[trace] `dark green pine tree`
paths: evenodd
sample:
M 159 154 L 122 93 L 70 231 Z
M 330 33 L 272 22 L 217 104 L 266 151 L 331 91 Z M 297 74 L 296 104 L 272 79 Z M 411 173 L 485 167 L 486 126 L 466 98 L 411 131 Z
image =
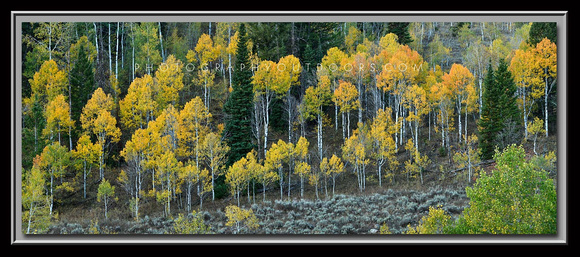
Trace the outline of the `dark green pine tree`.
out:
M 517 96 L 516 94 L 517 88 L 512 75 L 508 68 L 508 64 L 504 59 L 500 59 L 499 62 L 498 67 L 495 73 L 495 82 L 499 88 L 500 92 L 499 99 L 499 110 L 501 118 L 501 127 L 502 129 L 498 135 L 496 144 L 502 149 L 512 144 L 521 142 L 522 134 L 520 116 L 520 112 L 517 106 Z
M 390 22 L 388 25 L 388 33 L 393 33 L 397 35 L 398 37 L 398 43 L 403 45 L 407 45 L 413 41 L 409 33 L 408 26 L 409 28 L 409 23 L 407 22 Z
M 530 28 L 528 42 L 534 48 L 536 44 L 540 42 L 545 38 L 547 38 L 553 43 L 557 44 L 557 23 L 553 22 L 533 22 Z
M 85 45 L 80 44 L 74 65 L 70 73 L 71 95 L 71 115 L 73 120 L 80 124 L 80 118 L 83 108 L 86 104 L 94 91 L 95 81 L 95 77 L 92 64 L 87 56 Z M 77 126 L 72 132 L 73 139 L 77 140 L 80 133 L 80 126 Z
M 483 160 L 489 160 L 493 158 L 495 145 L 494 144 L 496 135 L 501 129 L 499 120 L 499 107 L 498 109 L 499 102 L 496 96 L 500 94 L 498 87 L 495 87 L 493 69 L 490 62 L 486 75 L 483 81 L 482 110 L 481 117 L 478 122 L 479 130 L 479 140 L 480 158 Z
M 516 104 L 516 87 L 511 72 L 509 72 L 507 64 L 502 58 L 495 72 L 490 63 L 487 74 L 483 82 L 484 90 L 482 98 L 483 102 L 481 118 L 478 123 L 479 129 L 479 142 L 480 156 L 482 160 L 488 160 L 493 158 L 495 147 L 502 149 L 510 144 L 519 142 L 521 139 L 521 132 L 520 115 L 519 110 Z
M 251 71 L 251 64 L 249 60 L 249 55 L 247 49 L 247 36 L 244 23 L 241 23 L 239 29 L 240 39 L 238 45 L 238 51 L 236 56 L 237 60 L 233 69 L 232 82 L 233 91 L 231 93 L 224 106 L 224 111 L 226 114 L 223 136 L 230 148 L 230 150 L 227 155 L 227 161 L 226 165 L 229 166 L 243 157 L 254 148 L 252 141 L 251 121 L 253 98 L 253 87 L 251 83 L 252 74 Z

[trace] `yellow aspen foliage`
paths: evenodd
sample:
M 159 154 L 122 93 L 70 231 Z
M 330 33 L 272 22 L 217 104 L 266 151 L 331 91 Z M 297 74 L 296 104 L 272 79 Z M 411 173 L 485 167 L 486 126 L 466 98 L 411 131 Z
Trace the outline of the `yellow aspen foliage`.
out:
M 177 132 L 177 137 L 179 140 L 179 147 L 177 150 L 177 155 L 181 157 L 193 157 L 198 165 L 202 157 L 202 144 L 205 137 L 209 131 L 209 122 L 212 116 L 212 115 L 206 107 L 200 97 L 195 97 L 189 101 L 179 113 L 178 118 L 179 124 Z
M 436 208 L 429 206 L 429 214 L 421 218 L 419 225 L 415 227 L 407 226 L 406 234 L 444 234 L 448 233 L 448 229 L 451 222 L 451 216 L 447 215 L 440 205 Z
M 332 178 L 332 192 L 334 196 L 335 192 L 336 177 L 344 172 L 344 164 L 340 158 L 334 154 L 333 154 L 328 162 L 328 167 L 327 174 L 331 176 Z
M 360 102 L 358 98 L 359 94 L 358 90 L 352 83 L 341 80 L 340 79 L 338 87 L 335 90 L 333 94 L 334 95 L 333 100 L 336 105 L 340 108 L 340 113 L 342 114 L 343 140 L 347 137 L 345 134 L 348 129 L 348 137 L 350 137 L 350 110 L 358 110 L 360 107 Z M 348 122 L 345 122 L 345 115 Z
M 50 197 L 44 194 L 46 181 L 45 174 L 41 167 L 41 156 L 37 155 L 33 161 L 33 166 L 30 171 L 23 173 L 24 177 L 22 185 L 22 225 L 23 233 L 28 234 L 32 234 L 43 233 L 49 227 L 51 218 L 50 211 L 51 202 Z
M 478 138 L 475 134 L 470 136 L 464 137 L 464 143 L 460 146 L 458 150 L 453 157 L 453 161 L 458 165 L 458 168 L 467 168 L 466 178 L 467 176 L 467 182 L 470 183 L 475 180 L 474 174 L 478 174 L 480 168 L 474 165 L 480 162 L 480 155 L 478 150 L 475 145 L 478 141 Z
M 212 196 L 212 200 L 215 200 L 215 192 L 214 188 L 215 184 L 215 180 L 218 176 L 222 175 L 224 171 L 223 168 L 227 159 L 226 155 L 230 148 L 225 142 L 224 143 L 219 135 L 222 133 L 209 132 L 205 137 L 202 146 L 202 155 L 204 159 L 206 164 L 210 169 L 211 186 Z
M 171 201 L 175 195 L 181 189 L 178 186 L 178 173 L 180 169 L 182 169 L 183 164 L 180 162 L 178 162 L 173 152 L 169 150 L 167 150 L 162 154 L 155 159 L 157 171 L 154 176 L 157 176 L 156 181 L 161 188 L 160 190 L 156 190 L 156 197 L 157 201 L 161 203 L 165 206 L 164 210 L 165 216 L 170 216 L 171 210 Z
M 465 127 L 465 134 L 467 134 L 467 113 L 476 109 L 477 99 L 474 86 L 474 78 L 471 72 L 467 68 L 460 64 L 453 64 L 449 73 L 445 73 L 442 78 L 442 83 L 452 92 L 451 96 L 455 101 L 456 107 L 458 111 L 457 113 L 458 117 L 458 134 L 461 142 L 463 130 L 462 128 Z M 464 115 L 465 120 L 462 120 L 462 113 L 466 114 Z M 464 122 L 466 126 L 462 126 Z
M 213 41 L 209 35 L 204 33 L 200 37 L 194 49 L 198 60 L 201 65 L 206 65 L 210 62 L 215 60 L 219 54 L 219 50 L 214 45 Z M 193 61 L 193 58 L 188 58 L 188 61 Z
M 75 166 L 79 170 L 83 170 L 83 197 L 86 198 L 87 177 L 90 175 L 93 163 L 97 162 L 100 151 L 100 146 L 91 142 L 90 138 L 87 134 L 83 134 L 79 139 L 77 143 L 76 149 L 72 151 L 73 158 L 80 160 Z
M 543 120 L 538 118 L 539 117 L 534 117 L 534 121 L 530 121 L 527 125 L 528 132 L 533 138 L 534 149 L 533 147 L 534 154 L 538 155 L 537 151 L 536 150 L 536 143 L 538 136 L 538 134 L 542 133 L 546 132 L 545 131 L 542 125 L 543 125 L 544 121 Z M 526 140 L 528 140 L 528 137 L 526 137 Z
M 52 216 L 55 196 L 56 191 L 58 186 L 57 183 L 61 182 L 65 174 L 66 169 L 70 164 L 70 152 L 66 148 L 55 141 L 48 145 L 44 148 L 40 157 L 40 168 L 48 172 L 49 176 L 48 195 L 50 201 L 50 205 L 49 212 Z
M 308 163 L 303 161 L 300 161 L 296 163 L 294 172 L 300 177 L 301 193 L 301 197 L 303 197 L 304 193 L 304 180 L 311 172 L 311 167 Z
M 360 40 L 362 32 L 355 27 L 357 26 L 350 26 L 348 30 L 348 34 L 346 35 L 345 40 L 346 49 L 348 54 L 354 54 L 355 50 L 355 46 L 357 45 Z
M 383 178 L 382 169 L 383 167 L 388 161 L 391 172 L 384 176 L 390 179 L 394 177 L 394 170 L 399 164 L 395 154 L 397 149 L 393 134 L 398 130 L 398 126 L 393 121 L 391 115 L 392 112 L 390 108 L 386 108 L 385 110 L 379 109 L 368 130 L 369 136 L 368 136 L 371 141 L 370 145 L 372 150 L 370 152 L 371 158 L 375 160 L 379 179 L 379 186 L 382 186 L 382 176 Z
M 237 206 L 230 205 L 225 208 L 227 220 L 226 226 L 235 228 L 234 234 L 240 233 L 242 230 L 244 228 L 250 231 L 250 232 L 255 229 L 259 227 L 258 221 L 255 215 L 251 209 L 243 209 Z
M 184 74 L 182 70 L 183 66 L 182 62 L 174 57 L 173 55 L 169 55 L 166 61 L 159 66 L 155 73 L 155 77 L 156 87 L 158 91 L 156 95 L 156 101 L 160 109 L 164 109 L 170 104 L 174 106 L 178 106 L 179 102 L 179 92 L 184 88 L 183 79 Z
M 68 79 L 65 71 L 59 69 L 56 62 L 52 59 L 44 62 L 40 68 L 38 72 L 35 73 L 33 77 L 29 82 L 31 86 L 33 94 L 39 94 L 47 102 L 51 100 L 60 95 L 65 93 L 65 89 L 68 84 Z
M 119 199 L 115 197 L 114 198 L 115 192 L 115 186 L 111 186 L 111 184 L 105 179 L 103 179 L 98 188 L 97 199 L 98 202 L 103 202 L 104 204 L 104 211 L 105 219 L 108 219 L 108 206 L 110 201 L 116 201 Z
M 518 95 L 517 104 L 522 113 L 525 129 L 525 137 L 528 137 L 528 118 L 532 111 L 536 100 L 540 100 L 544 93 L 544 84 L 541 78 L 541 73 L 538 60 L 538 56 L 535 55 L 533 49 L 530 49 L 526 43 L 523 49 L 517 49 L 510 63 L 509 70 L 513 75 L 516 84 L 518 88 Z
M 92 133 L 97 137 L 97 142 L 101 147 L 99 159 L 99 165 L 100 179 L 104 177 L 103 171 L 105 163 L 106 150 L 108 146 L 111 142 L 118 142 L 120 139 L 121 133 L 120 129 L 116 125 L 116 120 L 109 111 L 103 109 L 99 113 L 97 117 L 94 121 L 92 128 Z
M 68 103 L 66 100 L 64 95 L 57 95 L 54 99 L 49 101 L 46 107 L 44 114 L 47 122 L 45 128 L 41 133 L 46 137 L 48 141 L 53 141 L 55 137 L 57 137 L 57 141 L 61 143 L 61 133 L 70 131 L 70 129 L 74 124 L 74 120 L 71 119 L 70 112 L 70 108 Z
M 279 86 L 277 93 L 281 95 L 287 93 L 293 85 L 299 85 L 300 83 L 298 79 L 302 69 L 299 59 L 293 55 L 289 55 L 287 56 L 281 57 L 276 66 L 277 74 L 277 82 Z
M 184 216 L 183 214 L 179 213 L 177 218 L 174 221 L 173 229 L 176 234 L 209 234 L 211 227 L 205 224 L 203 218 L 202 214 L 192 210 L 190 219 L 190 215 Z
M 279 177 L 277 173 L 270 170 L 267 170 L 264 166 L 257 164 L 255 169 L 254 169 L 256 177 L 256 179 L 264 186 L 262 187 L 266 187 L 279 179 Z M 265 196 L 265 194 L 266 190 L 263 190 L 263 201 L 265 201 L 266 194 Z
M 288 144 L 284 141 L 280 139 L 275 143 L 273 143 L 269 150 L 266 153 L 266 158 L 264 164 L 265 169 L 270 170 L 278 170 L 278 174 L 280 186 L 280 197 L 282 200 L 283 194 L 283 189 L 284 177 L 282 164 L 286 159 L 288 155 L 288 148 L 289 150 Z
M 366 166 L 370 161 L 367 154 L 368 150 L 368 143 L 367 139 L 366 134 L 361 132 L 362 124 L 359 124 L 359 128 L 354 131 L 352 136 L 347 139 L 344 143 L 342 147 L 342 156 L 344 160 L 354 167 L 355 174 L 356 172 L 359 189 L 360 193 L 365 189 L 366 183 L 366 174 L 365 170 Z
M 119 102 L 120 116 L 120 120 L 124 127 L 130 130 L 140 128 L 145 128 L 148 122 L 155 119 L 157 115 L 157 108 L 158 104 L 153 99 L 154 94 L 153 87 L 153 77 L 147 74 L 146 73 L 143 77 L 135 78 L 128 88 L 128 91 L 124 99 Z
M 211 190 L 212 186 L 209 172 L 206 168 L 202 169 L 198 168 L 194 162 L 190 161 L 182 168 L 178 169 L 179 183 L 185 183 L 186 192 L 187 196 L 187 207 L 188 211 L 191 211 L 191 199 L 192 191 L 194 184 L 196 187 L 196 193 L 200 200 L 200 204 L 199 208 L 202 209 L 203 205 L 203 195 Z
M 237 161 L 229 167 L 225 175 L 225 182 L 228 184 L 232 194 L 237 198 L 237 203 L 239 207 L 240 200 L 240 193 L 243 189 L 247 182 L 249 178 L 249 172 L 247 168 L 249 163 L 247 157 L 243 157 Z

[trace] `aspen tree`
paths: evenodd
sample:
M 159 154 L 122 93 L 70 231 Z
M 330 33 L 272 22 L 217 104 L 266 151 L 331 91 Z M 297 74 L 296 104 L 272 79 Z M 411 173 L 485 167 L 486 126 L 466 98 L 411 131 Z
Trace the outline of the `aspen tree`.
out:
M 45 173 L 42 169 L 42 157 L 38 155 L 33 159 L 33 166 L 30 171 L 24 173 L 24 177 L 22 187 L 22 224 L 23 228 L 26 228 L 26 234 L 41 233 L 45 231 L 50 224 L 51 214 L 50 215 L 51 203 L 50 197 L 44 194 L 46 182 Z
M 474 86 L 473 82 L 474 80 L 473 76 L 469 70 L 460 64 L 453 64 L 449 73 L 444 74 L 442 78 L 443 80 L 443 84 L 450 89 L 453 93 L 452 97 L 455 99 L 455 103 L 457 108 L 458 120 L 458 128 L 459 142 L 461 142 L 462 136 L 462 124 L 461 115 L 464 104 L 465 106 L 465 115 L 467 115 L 468 109 L 470 104 L 469 100 L 474 98 L 470 96 L 475 94 Z M 466 129 L 468 124 L 465 124 Z M 466 119 L 464 123 L 468 122 Z M 474 102 L 473 100 L 470 102 Z
M 65 147 L 61 145 L 57 142 L 53 142 L 46 146 L 43 151 L 41 155 L 41 161 L 40 166 L 47 171 L 50 179 L 48 191 L 49 195 L 48 196 L 50 201 L 49 206 L 49 213 L 51 216 L 53 212 L 55 193 L 56 189 L 58 189 L 55 179 L 62 178 L 65 174 L 65 170 L 70 164 L 70 153 Z
M 83 198 L 86 198 L 87 178 L 91 174 L 92 165 L 98 160 L 98 156 L 100 151 L 100 148 L 98 144 L 93 144 L 91 141 L 89 136 L 85 134 L 80 137 L 77 143 L 76 149 L 72 151 L 73 157 L 79 161 L 79 166 L 82 166 L 83 176 Z
M 358 98 L 359 93 L 355 86 L 348 82 L 340 80 L 338 86 L 334 92 L 333 100 L 335 104 L 339 106 L 342 117 L 342 121 L 343 141 L 347 138 L 346 136 L 350 137 L 350 110 L 356 110 L 361 108 L 359 99 Z M 345 113 L 347 122 L 345 123 Z
M 203 142 L 202 149 L 202 154 L 204 158 L 206 165 L 210 168 L 210 172 L 212 197 L 212 201 L 215 200 L 215 179 L 224 172 L 222 170 L 226 160 L 226 154 L 230 148 L 222 140 L 220 136 L 213 132 L 209 132 L 206 136 Z
M 55 133 L 57 138 L 56 140 L 61 144 L 61 133 L 69 131 L 74 124 L 74 120 L 71 119 L 70 112 L 70 108 L 68 103 L 66 100 L 64 95 L 57 95 L 53 100 L 49 101 L 46 107 L 44 114 L 46 118 L 46 126 L 42 133 L 49 141 L 55 140 Z
M 534 52 L 538 56 L 539 60 L 539 67 L 542 72 L 541 74 L 541 78 L 544 82 L 544 127 L 546 138 L 548 135 L 549 130 L 548 125 L 548 98 L 557 81 L 557 46 L 547 38 L 545 38 L 536 45 Z
M 130 166 L 128 172 L 122 171 L 118 179 L 120 183 L 124 185 L 126 189 L 134 200 L 134 217 L 138 219 L 139 209 L 139 201 L 142 188 L 142 182 L 143 182 L 148 161 L 148 155 L 151 150 L 153 142 L 151 142 L 151 129 L 137 129 L 132 135 L 130 140 L 126 142 L 124 149 L 122 150 L 120 154 Z
M 99 185 L 98 189 L 97 198 L 98 202 L 103 202 L 104 204 L 104 211 L 105 219 L 108 219 L 108 205 L 111 200 L 117 200 L 119 199 L 114 197 L 115 193 L 115 186 L 111 186 L 109 182 L 105 179 L 103 179 Z
M 393 168 L 399 165 L 395 154 L 396 152 L 396 147 L 393 135 L 397 130 L 397 125 L 393 121 L 391 115 L 392 112 L 390 108 L 385 109 L 387 110 L 379 109 L 370 126 L 368 139 L 371 139 L 371 148 L 372 146 L 371 155 L 376 163 L 379 182 L 379 186 L 382 186 L 382 167 L 389 161 L 389 167 Z M 389 177 L 393 177 L 393 170 L 389 176 Z

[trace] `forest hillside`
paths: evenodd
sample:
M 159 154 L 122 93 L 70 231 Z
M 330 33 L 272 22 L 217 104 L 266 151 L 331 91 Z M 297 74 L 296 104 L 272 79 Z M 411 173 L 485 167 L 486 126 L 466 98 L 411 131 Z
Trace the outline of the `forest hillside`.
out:
M 557 52 L 556 23 L 498 22 L 287 22 L 93 22 L 65 23 L 22 23 L 22 230 L 26 233 L 268 233 L 320 233 L 324 234 L 365 233 L 555 233 L 555 199 L 557 114 Z M 506 203 L 490 203 L 479 192 L 484 189 L 512 195 L 526 190 L 508 181 L 521 172 L 521 182 L 537 177 L 536 192 L 519 194 L 523 198 Z M 500 221 L 473 221 L 492 216 L 523 220 L 526 215 L 543 225 L 511 228 Z M 427 226 L 432 223 L 440 224 L 437 230 Z M 513 176 L 503 177 L 507 169 Z M 491 182 L 501 185 L 490 189 Z M 524 211 L 539 210 L 533 215 Z

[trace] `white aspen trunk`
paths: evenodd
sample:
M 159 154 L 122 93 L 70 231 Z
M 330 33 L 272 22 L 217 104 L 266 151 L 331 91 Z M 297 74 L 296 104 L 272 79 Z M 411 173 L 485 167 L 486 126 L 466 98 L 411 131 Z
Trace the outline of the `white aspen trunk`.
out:
M 350 110 L 348 110 L 346 115 L 347 117 L 347 135 L 349 139 L 350 137 Z M 362 125 L 362 122 L 361 123 Z
M 336 102 L 335 105 L 335 130 L 338 130 L 338 106 Z
M 52 216 L 53 204 L 53 198 L 54 200 L 53 193 L 53 185 L 54 175 L 51 167 L 50 185 L 50 203 L 49 212 L 50 216 Z
M 31 233 L 30 232 L 31 223 L 33 215 L 34 215 L 34 211 L 33 211 L 35 207 L 34 203 L 34 201 L 31 205 L 29 212 L 28 224 L 27 229 L 27 234 Z
M 317 134 L 317 138 L 318 152 L 319 158 L 321 161 L 323 157 L 322 154 L 322 150 L 323 145 L 322 142 L 322 121 L 323 123 L 322 118 L 320 114 L 322 108 L 320 106 L 319 108 L 319 113 L 317 114 L 318 126 Z
M 93 24 L 95 32 L 95 38 L 96 54 L 96 64 L 100 63 L 99 62 L 99 51 L 98 36 L 97 27 L 95 22 L 93 22 Z
M 130 27 L 131 31 L 132 49 L 132 68 L 131 66 L 132 74 L 132 78 L 134 81 L 135 77 L 135 45 L 134 38 L 133 27 L 133 23 L 131 23 Z
M 115 62 L 115 78 L 117 81 L 118 77 L 118 61 L 119 43 L 119 32 L 120 22 L 117 22 L 116 42 Z
M 232 87 L 232 66 L 231 53 L 228 53 L 228 57 L 229 65 L 228 69 L 229 77 L 229 87 Z M 229 23 L 228 26 L 228 46 L 231 42 L 231 23 Z
M 112 59 L 111 42 L 111 25 L 112 24 L 108 23 L 108 30 L 109 40 L 108 44 L 109 60 L 109 72 L 112 72 Z
M 49 22 L 48 31 L 49 37 L 48 35 L 49 43 L 48 47 L 49 55 L 49 60 L 52 60 L 52 39 L 51 41 L 52 37 L 52 24 L 53 23 Z
M 341 118 L 342 128 L 342 132 L 343 142 L 345 141 L 346 137 L 346 126 L 345 121 L 346 123 L 345 118 L 345 112 L 341 112 Z
M 382 187 L 382 177 L 381 172 L 382 160 L 381 163 L 377 163 L 378 169 L 379 182 L 379 186 Z
M 526 103 L 526 99 L 525 86 L 520 90 L 522 90 L 522 94 L 523 102 L 522 100 L 523 106 L 523 110 L 524 128 L 525 138 L 529 137 L 528 136 L 528 127 L 527 120 Z
M 417 118 L 416 117 L 415 124 L 415 130 L 414 134 L 415 138 L 415 148 L 418 149 L 418 128 L 420 119 L 419 118 L 417 115 L 417 110 L 415 107 L 414 113 Z
M 278 169 L 280 180 L 279 178 L 280 190 L 280 200 L 283 200 L 283 174 L 282 169 L 280 166 L 279 171 Z
M 291 170 L 289 170 L 288 179 L 288 191 L 287 195 L 289 202 L 291 199 L 290 200 L 291 192 Z
M 161 53 L 163 62 L 165 62 L 166 59 L 164 50 L 163 45 L 163 41 L 162 37 L 161 26 L 160 22 L 158 22 L 158 28 L 160 44 Z
M 105 215 L 105 219 L 108 219 L 107 210 L 107 203 L 108 197 L 106 196 L 104 196 L 104 203 L 105 207 L 104 211 Z
M 459 139 L 458 137 L 458 142 L 461 143 L 462 128 L 461 117 L 461 106 L 459 103 L 458 108 L 458 133 Z
M 364 164 L 364 160 L 363 159 L 362 170 L 362 175 L 363 181 L 362 179 L 363 186 L 363 190 L 367 189 L 366 188 L 366 174 L 365 167 L 366 169 L 366 164 Z
M 441 141 L 442 145 L 440 146 L 445 147 L 445 134 L 444 123 L 443 112 L 441 108 L 440 109 L 440 113 L 441 121 L 440 119 L 441 129 L 441 137 L 442 143 Z
M 267 101 L 264 106 L 265 107 L 263 111 L 264 111 L 264 156 L 266 156 L 268 139 L 269 125 L 269 116 L 268 112 L 269 108 L 269 104 L 268 100 L 265 101 Z
M 536 148 L 536 144 L 537 136 L 538 136 L 536 132 L 534 139 L 533 143 L 534 141 L 534 148 L 533 148 L 535 155 L 537 155 Z
M 301 198 L 303 198 L 304 188 L 303 184 L 304 180 L 304 178 L 301 174 L 300 178 L 301 182 L 300 181 L 301 185 Z
M 288 143 L 292 143 L 292 124 L 293 116 L 292 118 L 293 111 L 290 92 L 290 88 L 287 93 L 287 101 L 288 109 L 287 107 L 288 119 Z
M 215 169 L 214 171 L 214 167 L 212 164 L 211 169 L 211 177 L 212 193 L 212 201 L 215 201 L 215 193 L 214 186 L 215 188 L 214 183 L 214 178 L 215 174 L 214 176 Z M 214 159 L 213 158 L 213 152 L 212 155 L 210 158 Z
M 83 198 L 86 199 L 86 176 L 87 178 L 86 169 L 86 163 L 88 162 L 84 161 L 83 164 Z
M 328 183 L 326 175 L 322 176 L 324 177 L 324 183 L 325 195 L 325 199 L 328 199 L 328 187 L 327 185 Z
M 191 212 L 191 190 L 192 184 L 190 180 L 188 180 L 187 189 L 187 197 L 186 195 L 187 201 L 187 209 L 188 213 Z
M 545 117 L 544 121 L 545 127 L 545 136 L 548 137 L 548 95 L 550 91 L 549 89 L 548 91 L 548 80 L 546 76 L 545 80 L 545 84 L 544 101 L 544 109 Z M 547 73 L 547 69 L 546 67 L 545 73 Z
M 467 105 L 465 108 L 465 112 L 466 112 L 464 116 L 465 116 L 464 121 L 465 119 L 465 125 L 464 123 L 465 130 L 464 137 L 465 135 L 467 141 L 468 133 L 468 120 Z
M 124 69 L 124 41 L 125 29 L 125 25 L 123 21 L 121 28 L 122 28 L 121 35 L 121 65 L 121 69 Z

